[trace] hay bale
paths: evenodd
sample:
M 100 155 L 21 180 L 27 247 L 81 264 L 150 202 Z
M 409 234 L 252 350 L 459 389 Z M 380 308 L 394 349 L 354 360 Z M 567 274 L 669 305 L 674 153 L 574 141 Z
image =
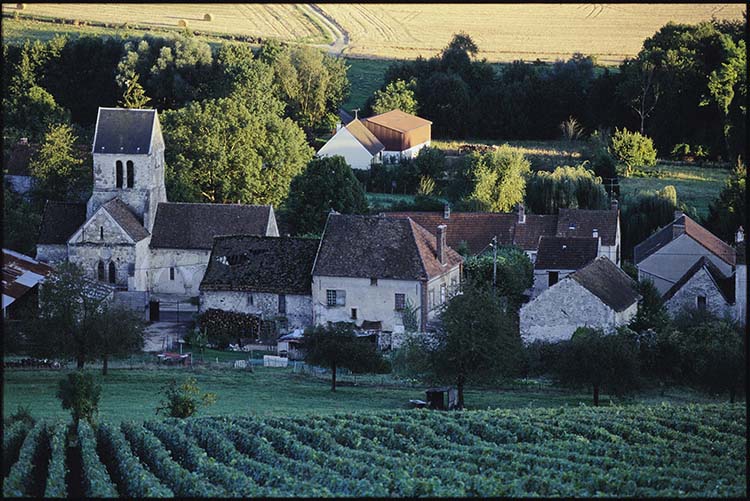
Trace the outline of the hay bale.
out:
M 183 19 L 180 19 L 177 24 L 178 24 L 179 27 L 182 27 L 187 28 L 188 25 L 187 20 Z
M 23 3 L 19 3 L 15 5 L 18 10 L 24 10 L 26 8 L 27 4 Z
M 203 20 L 206 21 L 210 22 L 213 21 L 213 15 L 210 13 L 205 13 L 204 16 Z

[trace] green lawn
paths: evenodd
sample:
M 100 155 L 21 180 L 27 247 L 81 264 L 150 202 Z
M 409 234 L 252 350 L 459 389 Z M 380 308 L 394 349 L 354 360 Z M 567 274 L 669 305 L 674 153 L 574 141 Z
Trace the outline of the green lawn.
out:
M 350 90 L 350 95 L 347 101 L 341 107 L 353 115 L 352 109 L 357 108 L 363 109 L 366 101 L 374 92 L 380 88 L 384 81 L 384 74 L 389 65 L 393 64 L 396 60 L 372 59 L 361 59 L 347 58 L 346 62 L 349 67 L 347 75 L 351 85 Z
M 407 408 L 409 399 L 424 399 L 424 386 L 360 384 L 361 382 L 394 381 L 388 376 L 358 376 L 359 386 L 342 386 L 334 393 L 330 391 L 330 383 L 327 377 L 295 373 L 292 368 L 270 368 L 256 367 L 254 372 L 229 369 L 114 369 L 105 377 L 96 370 L 92 370 L 102 385 L 100 417 L 111 421 L 152 419 L 156 408 L 161 399 L 159 392 L 161 386 L 171 378 L 195 377 L 201 389 L 218 394 L 217 403 L 200 413 L 206 415 L 288 415 L 314 413 L 389 411 Z M 66 371 L 9 369 L 4 371 L 3 400 L 3 417 L 15 412 L 18 406 L 27 406 L 35 418 L 64 418 L 68 416 L 55 395 L 58 383 Z M 482 390 L 473 387 L 466 391 L 466 404 L 469 409 L 574 406 L 590 404 L 591 396 L 585 392 L 564 390 L 543 384 L 523 384 L 519 382 L 506 388 Z M 696 402 L 722 402 L 723 398 L 716 399 L 687 390 L 669 390 L 664 397 L 657 392 L 643 392 L 623 403 Z M 339 378 L 350 384 L 356 379 L 350 375 Z M 609 397 L 603 397 L 602 402 L 609 402 Z

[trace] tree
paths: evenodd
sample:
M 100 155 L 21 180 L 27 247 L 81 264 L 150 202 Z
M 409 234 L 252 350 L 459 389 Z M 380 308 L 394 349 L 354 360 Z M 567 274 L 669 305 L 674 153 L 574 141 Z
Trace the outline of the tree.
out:
M 662 332 L 669 324 L 669 317 L 664 302 L 660 293 L 651 280 L 646 279 L 638 282 L 638 292 L 642 298 L 639 303 L 636 315 L 630 322 L 629 328 L 639 333 L 648 330 L 652 330 L 656 332 Z
M 474 153 L 470 159 L 476 183 L 470 198 L 480 204 L 484 210 L 495 212 L 509 212 L 519 203 L 523 201 L 525 193 L 526 177 L 530 171 L 530 163 L 522 153 L 505 145 L 494 151 L 482 154 Z
M 147 104 L 152 100 L 145 94 L 145 91 L 139 82 L 139 75 L 134 73 L 125 81 L 126 88 L 123 94 L 123 99 L 120 104 L 125 108 L 142 109 L 148 108 Z
M 74 149 L 77 138 L 73 133 L 71 126 L 64 124 L 51 125 L 46 133 L 40 149 L 32 158 L 29 165 L 31 175 L 35 178 L 32 192 L 32 196 L 38 206 L 43 206 L 46 200 L 76 200 L 82 198 L 83 193 L 90 188 L 90 171 Z
M 624 128 L 622 129 L 616 129 L 612 137 L 612 151 L 622 169 L 622 175 L 628 178 L 636 167 L 650 167 L 656 165 L 656 152 L 651 139 L 637 132 L 631 132 Z
M 328 157 L 312 160 L 305 171 L 294 179 L 291 184 L 287 201 L 287 206 L 294 231 L 298 234 L 322 232 L 327 216 L 331 209 L 344 214 L 366 214 L 368 209 L 366 198 L 362 187 L 343 157 L 338 156 Z
M 21 196 L 4 185 L 3 220 L 3 246 L 27 255 L 34 255 L 38 238 L 39 227 L 41 220 L 41 214 L 33 208 L 31 204 Z
M 376 345 L 365 339 L 360 338 L 355 334 L 353 324 L 342 322 L 306 328 L 302 341 L 302 350 L 305 355 L 305 361 L 309 364 L 330 367 L 332 374 L 331 391 L 336 391 L 337 368 L 347 368 L 353 371 L 359 372 L 376 371 L 384 364 L 381 355 L 377 352 Z
M 411 80 L 408 84 L 402 80 L 397 80 L 387 84 L 382 90 L 377 90 L 374 95 L 374 101 L 372 105 L 372 110 L 373 114 L 381 114 L 390 111 L 394 109 L 398 109 L 406 113 L 416 114 L 418 108 L 414 90 L 416 86 L 416 80 Z
M 558 167 L 552 172 L 538 171 L 528 179 L 526 190 L 526 202 L 530 211 L 539 214 L 557 214 L 560 208 L 605 209 L 609 205 L 606 191 L 600 178 L 587 168 L 586 163 L 575 167 L 565 166 Z
M 523 301 L 523 292 L 533 286 L 533 265 L 525 252 L 517 247 L 507 246 L 500 246 L 497 252 L 497 276 L 495 289 L 498 296 L 508 298 L 514 307 L 519 306 Z M 466 279 L 486 288 L 492 288 L 494 264 L 493 252 L 491 250 L 477 256 L 469 256 L 464 263 L 464 271 Z
M 564 341 L 555 369 L 561 381 L 566 384 L 577 385 L 590 385 L 593 389 L 593 401 L 595 406 L 599 405 L 600 390 L 609 391 L 619 395 L 637 385 L 639 365 L 637 347 L 630 337 L 622 333 L 605 334 L 602 330 L 585 327 L 581 327 L 576 330 L 569 341 Z
M 94 349 L 98 358 L 103 361 L 102 374 L 107 376 L 109 358 L 118 357 L 140 352 L 143 348 L 144 336 L 144 321 L 138 313 L 120 306 L 104 306 L 98 319 L 98 324 L 94 337 Z
M 631 110 L 636 113 L 640 121 L 640 134 L 645 134 L 645 121 L 653 112 L 661 95 L 661 88 L 659 78 L 659 68 L 652 62 L 647 60 L 645 54 L 641 53 L 636 59 L 628 59 L 621 65 L 622 77 L 616 92 L 627 102 Z
M 631 257 L 634 246 L 646 239 L 657 229 L 673 221 L 675 211 L 678 207 L 677 196 L 674 186 L 668 185 L 660 190 L 642 192 L 637 195 L 634 200 L 627 200 L 621 213 L 622 233 L 622 256 L 627 258 Z
M 161 392 L 164 398 L 161 404 L 156 410 L 156 414 L 163 413 L 169 417 L 183 419 L 194 415 L 200 407 L 204 407 L 212 405 L 216 400 L 216 395 L 212 393 L 205 393 L 201 394 L 200 390 L 194 377 L 189 377 L 179 385 L 176 379 L 169 380 L 162 388 Z
M 291 121 L 272 114 L 254 113 L 242 99 L 232 97 L 191 103 L 182 109 L 164 112 L 162 124 L 166 143 L 170 145 L 166 152 L 168 190 L 172 199 L 181 201 L 227 203 L 271 204 L 277 206 L 286 198 L 291 180 L 302 171 L 314 152 L 306 143 L 303 132 Z
M 434 180 L 442 179 L 445 175 L 447 167 L 447 161 L 444 152 L 438 148 L 428 147 L 423 147 L 420 150 L 415 160 L 414 160 L 417 171 L 420 178 L 424 176 L 428 177 Z
M 451 41 L 443 52 L 454 50 L 462 51 L 472 56 L 476 56 L 479 51 L 478 47 L 469 34 L 462 31 L 454 35 Z
M 521 353 L 521 344 L 518 328 L 498 297 L 487 288 L 474 285 L 467 282 L 461 294 L 453 296 L 447 304 L 440 316 L 442 325 L 434 336 L 434 346 L 430 353 L 432 369 L 439 379 L 455 382 L 458 392 L 458 409 L 464 409 L 464 387 L 468 383 L 499 375 L 505 376 L 513 374 L 518 369 Z
M 67 375 L 67 377 L 59 381 L 57 396 L 61 401 L 63 409 L 70 409 L 76 428 L 81 417 L 92 424 L 97 411 L 101 393 L 101 387 L 95 380 L 92 374 L 80 371 L 76 371 Z
M 725 185 L 718 197 L 709 204 L 709 213 L 705 221 L 705 226 L 713 233 L 724 241 L 732 242 L 734 234 L 741 225 L 746 225 L 747 206 L 746 195 L 746 186 L 747 170 L 743 160 L 739 157 L 730 177 L 726 181 Z
M 77 369 L 83 369 L 85 362 L 96 359 L 96 342 L 99 320 L 103 306 L 102 299 L 89 293 L 90 286 L 80 267 L 70 262 L 63 262 L 57 267 L 55 272 L 46 278 L 40 289 L 40 303 L 39 318 L 30 332 L 32 339 L 32 350 L 37 356 L 52 357 L 70 357 L 76 359 Z

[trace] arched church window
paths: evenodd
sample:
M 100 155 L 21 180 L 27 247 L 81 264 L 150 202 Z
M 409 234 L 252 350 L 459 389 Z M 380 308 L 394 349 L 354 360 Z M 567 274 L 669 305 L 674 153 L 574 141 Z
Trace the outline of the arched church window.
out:
M 115 266 L 114 262 L 111 261 L 109 264 L 109 283 L 115 284 L 116 280 L 116 273 Z
M 134 165 L 132 161 L 128 160 L 126 166 L 127 164 L 127 187 L 129 188 L 133 188 L 134 184 Z
M 103 239 L 104 235 L 103 226 L 100 226 L 100 239 Z
M 97 276 L 99 281 L 104 281 L 105 277 L 105 271 L 104 264 L 101 260 L 98 262 L 97 269 Z
M 118 188 L 122 188 L 123 186 L 123 166 L 122 161 L 118 160 L 116 162 L 116 187 Z

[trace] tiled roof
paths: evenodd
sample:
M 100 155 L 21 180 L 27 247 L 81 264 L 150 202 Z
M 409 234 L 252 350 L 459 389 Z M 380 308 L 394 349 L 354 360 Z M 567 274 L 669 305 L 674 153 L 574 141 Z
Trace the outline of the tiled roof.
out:
M 312 267 L 319 244 L 318 239 L 240 235 L 216 237 L 207 269 L 200 286 L 201 290 L 224 290 L 262 292 L 280 294 L 311 295 Z
M 213 237 L 223 235 L 266 235 L 272 206 L 195 203 L 159 203 L 154 223 L 150 248 L 204 249 L 209 250 L 213 247 Z
M 578 270 L 596 258 L 598 253 L 598 238 L 570 237 L 556 237 L 542 236 L 540 241 L 534 269 Z
M 524 223 L 520 223 L 516 222 L 513 228 L 513 241 L 503 245 L 515 245 L 525 250 L 537 250 L 542 236 L 554 236 L 558 218 L 554 215 L 530 215 L 526 214 Z
M 47 201 L 43 214 L 38 242 L 38 244 L 66 244 L 68 240 L 86 220 L 86 203 L 81 203 Z
M 370 122 L 376 124 L 392 129 L 399 132 L 407 132 L 433 123 L 430 121 L 404 112 L 398 109 L 395 109 L 388 112 L 365 119 Z
M 4 308 L 11 304 L 43 280 L 49 274 L 53 271 L 51 267 L 28 256 L 13 251 L 8 249 L 3 249 L 2 278 L 2 307 Z
M 313 272 L 314 275 L 323 276 L 415 280 L 431 278 L 451 269 L 461 262 L 461 257 L 451 249 L 446 249 L 447 265 L 442 265 L 437 261 L 434 236 L 407 218 L 395 218 L 379 216 L 365 216 L 336 214 L 332 213 L 328 218 Z
M 148 232 L 129 209 L 126 204 L 122 202 L 119 198 L 115 198 L 104 204 L 103 207 L 134 241 L 138 242 L 149 236 Z
M 700 270 L 705 268 L 718 290 L 727 302 L 731 304 L 735 303 L 735 284 L 734 277 L 725 277 L 714 263 L 705 256 L 701 256 L 683 275 L 678 281 L 673 284 L 668 291 L 664 294 L 663 299 L 666 301 L 672 298 L 681 288 L 685 286 L 694 275 Z
M 674 239 L 673 225 L 683 225 L 685 229 L 684 233 L 691 237 L 700 244 L 715 255 L 730 265 L 734 265 L 736 260 L 735 250 L 689 217 L 685 215 L 682 215 L 666 226 L 658 231 L 642 242 L 635 246 L 634 251 L 634 262 L 637 264 L 656 252 Z
M 370 130 L 367 129 L 358 119 L 354 119 L 345 127 L 368 151 L 373 156 L 385 149 L 385 147 Z
M 99 109 L 95 131 L 93 153 L 120 154 L 150 154 L 151 141 L 154 125 L 157 119 L 156 110 L 113 108 L 100 108 Z
M 618 312 L 623 311 L 639 300 L 640 297 L 636 289 L 637 285 L 630 277 L 606 257 L 602 256 L 567 277 L 577 282 L 596 296 L 606 305 Z
M 557 228 L 556 232 L 557 236 L 583 237 L 591 237 L 595 228 L 602 240 L 602 245 L 609 246 L 615 245 L 616 238 L 618 210 L 597 210 L 571 209 L 561 208 L 558 215 Z

